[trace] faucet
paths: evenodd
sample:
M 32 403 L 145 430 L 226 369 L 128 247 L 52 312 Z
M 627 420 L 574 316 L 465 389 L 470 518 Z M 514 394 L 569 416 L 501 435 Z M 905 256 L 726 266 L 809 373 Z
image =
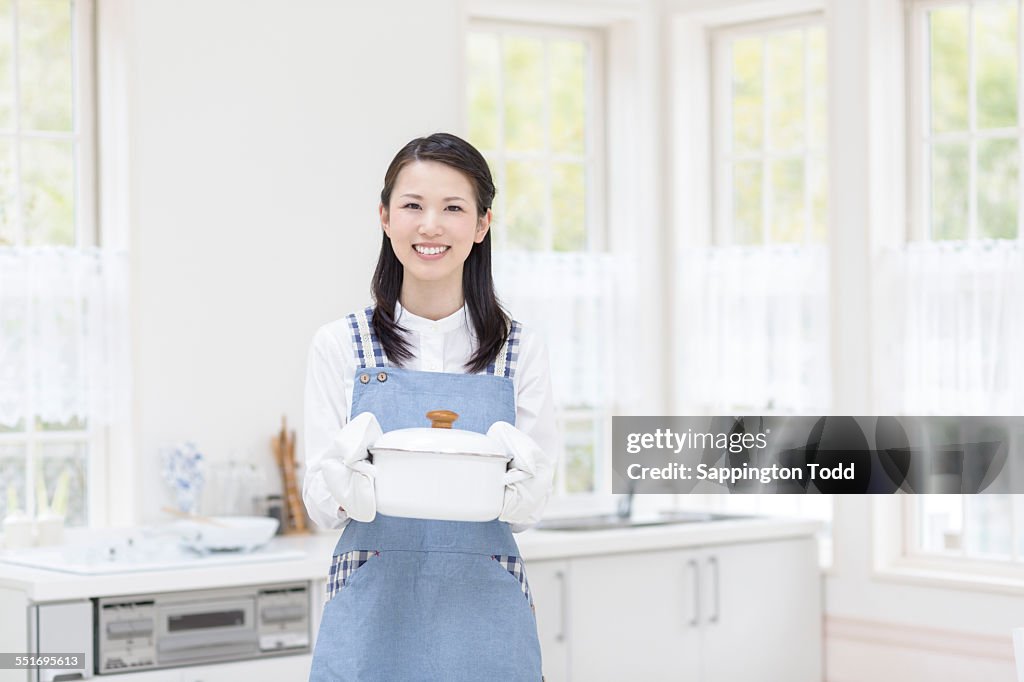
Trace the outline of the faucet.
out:
M 635 482 L 630 480 L 627 493 L 621 494 L 617 502 L 616 515 L 619 519 L 626 520 L 630 519 L 632 514 L 632 506 L 635 487 Z

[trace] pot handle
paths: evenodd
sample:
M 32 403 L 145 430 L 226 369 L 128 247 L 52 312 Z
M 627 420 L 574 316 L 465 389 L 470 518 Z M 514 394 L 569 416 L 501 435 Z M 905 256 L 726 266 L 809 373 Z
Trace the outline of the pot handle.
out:
M 435 428 L 452 429 L 452 423 L 458 419 L 458 414 L 448 410 L 434 410 L 426 413 L 426 417 L 431 420 L 431 427 Z

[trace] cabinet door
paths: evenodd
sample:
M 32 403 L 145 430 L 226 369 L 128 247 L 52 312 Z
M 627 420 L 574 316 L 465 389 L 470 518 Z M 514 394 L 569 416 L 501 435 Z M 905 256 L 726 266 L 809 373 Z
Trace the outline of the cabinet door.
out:
M 698 553 L 688 550 L 613 555 L 570 560 L 569 601 L 570 677 L 577 682 L 636 680 L 655 682 L 671 680 L 698 680 L 700 666 L 699 651 Z
M 816 682 L 822 679 L 821 651 L 822 633 L 821 580 L 815 541 L 811 538 L 729 545 L 702 550 L 701 565 L 703 573 L 702 638 L 703 682 L 731 682 L 751 678 L 751 670 L 757 670 L 757 680 L 764 682 Z
M 567 638 L 568 618 L 568 595 L 567 591 L 568 569 L 568 561 L 530 561 L 525 568 L 536 610 L 537 625 L 542 655 L 542 671 L 546 682 L 568 682 L 568 642 Z

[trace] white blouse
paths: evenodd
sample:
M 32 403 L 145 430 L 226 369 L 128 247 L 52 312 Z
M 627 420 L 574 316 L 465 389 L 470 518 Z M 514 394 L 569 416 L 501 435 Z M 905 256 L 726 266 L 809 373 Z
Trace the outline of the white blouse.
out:
M 320 468 L 322 459 L 349 418 L 357 366 L 349 324 L 344 317 L 321 327 L 314 336 L 309 353 L 305 394 L 304 424 L 306 470 L 303 487 L 303 499 L 312 520 L 323 528 L 341 528 L 347 524 L 348 517 L 329 493 Z M 563 446 L 556 426 L 546 345 L 524 325 L 520 333 L 519 353 L 513 378 L 516 406 L 516 427 L 531 437 L 539 445 L 553 469 Z M 475 337 L 465 307 L 442 319 L 435 321 L 417 316 L 397 305 L 396 317 L 399 324 L 410 331 L 410 348 L 414 357 L 403 366 L 408 369 L 432 372 L 463 373 L 475 346 Z M 513 530 L 522 531 L 527 526 L 514 526 Z

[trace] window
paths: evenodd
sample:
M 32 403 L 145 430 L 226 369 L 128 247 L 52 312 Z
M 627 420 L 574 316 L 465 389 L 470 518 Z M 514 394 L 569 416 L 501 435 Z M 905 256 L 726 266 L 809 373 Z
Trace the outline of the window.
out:
M 914 188 L 912 238 L 928 240 L 1016 239 L 1019 235 L 1021 219 L 1019 162 L 1021 134 L 1019 126 L 1020 74 L 1020 0 L 986 0 L 982 2 L 918 3 L 913 8 L 911 63 L 914 95 L 911 111 L 910 156 Z
M 820 15 L 804 15 L 717 28 L 710 31 L 711 149 L 713 225 L 709 246 L 685 249 L 678 272 L 679 318 L 687 324 L 680 340 L 679 410 L 688 414 L 823 414 L 829 410 L 830 393 L 827 249 L 826 50 L 824 29 Z
M 826 61 L 824 28 L 817 17 L 810 17 L 716 30 L 713 39 L 715 150 L 715 243 L 723 245 L 753 245 L 823 243 L 826 239 Z
M 603 187 L 603 42 L 601 32 L 582 28 L 479 21 L 473 23 L 467 38 L 467 78 L 468 138 L 487 158 L 498 186 L 492 231 L 496 283 L 500 298 L 516 316 L 538 329 L 548 343 L 554 389 L 566 449 L 556 479 L 558 493 L 590 493 L 600 488 L 612 403 L 610 380 L 599 368 L 611 366 L 610 328 L 615 294 L 613 271 L 605 249 Z
M 1020 410 L 1024 365 L 1018 357 L 1024 331 L 1018 323 L 1019 305 L 1012 293 L 1024 283 L 1024 253 L 1021 249 L 1020 119 L 1021 9 L 1019 0 L 913 2 L 908 15 L 908 76 L 911 95 L 908 123 L 910 190 L 908 242 L 901 251 L 887 255 L 896 316 L 905 327 L 881 357 L 892 379 L 886 387 L 897 399 L 882 409 L 907 414 L 1014 414 Z M 902 547 L 895 554 L 906 563 L 1022 579 L 1024 505 L 1019 496 L 1005 494 L 916 496 L 903 501 Z M 935 434 L 936 442 L 973 442 L 993 434 L 967 433 L 953 420 L 946 433 Z M 998 436 L 1009 441 L 1012 453 L 1024 443 L 1024 434 L 1012 433 Z
M 708 186 L 710 213 L 705 235 L 691 225 L 677 225 L 687 246 L 681 250 L 677 278 L 677 315 L 681 321 L 676 411 L 683 414 L 828 414 L 831 401 L 829 350 L 828 264 L 827 47 L 823 19 L 820 13 L 769 18 L 732 24 L 704 23 L 699 17 L 700 34 L 690 29 L 688 41 L 706 37 L 709 52 L 706 64 L 710 117 L 705 125 L 679 126 L 687 137 L 706 135 L 712 140 L 707 166 L 713 180 Z M 826 495 L 689 495 L 678 500 L 681 505 L 732 512 L 800 516 L 823 521 L 822 561 L 830 563 L 832 498 Z M 694 119 L 688 110 L 703 103 L 677 95 L 679 118 Z
M 107 261 L 96 249 L 92 36 L 92 4 L 86 0 L 0 0 L 0 469 L 1 519 L 9 508 L 19 508 L 33 515 L 55 500 L 70 526 L 88 524 L 91 516 L 89 490 L 94 455 L 103 440 L 96 417 L 106 412 L 105 366 L 109 358 L 99 341 L 109 336 L 105 311 L 110 304 L 101 280 Z

